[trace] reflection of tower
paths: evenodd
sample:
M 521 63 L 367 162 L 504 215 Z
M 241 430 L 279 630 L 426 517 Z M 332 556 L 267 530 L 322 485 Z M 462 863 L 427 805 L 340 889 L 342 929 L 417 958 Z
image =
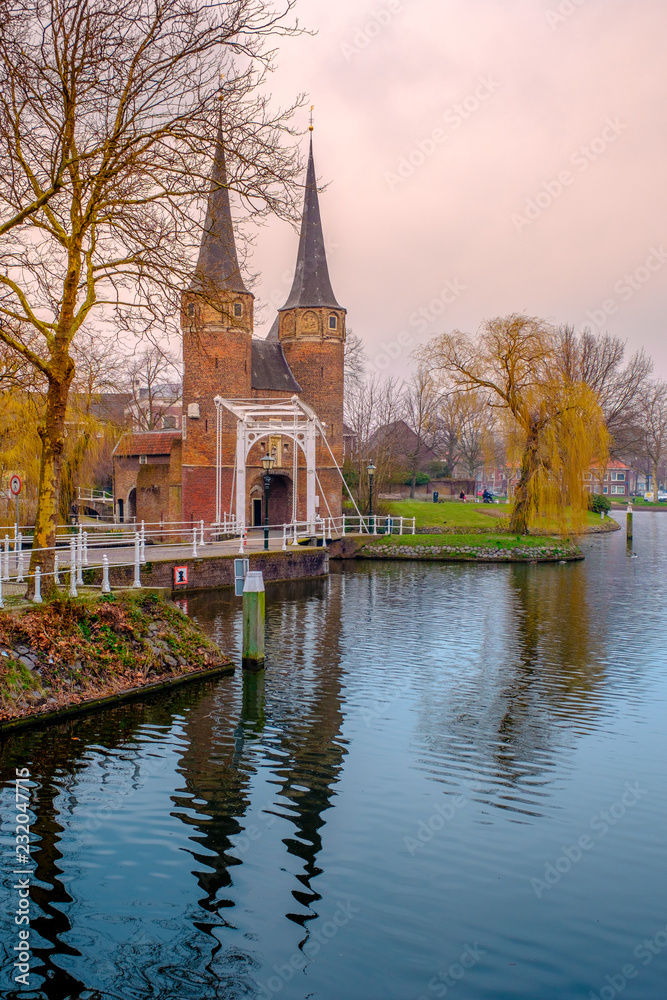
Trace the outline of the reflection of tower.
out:
M 218 894 L 233 882 L 228 869 L 242 862 L 229 852 L 230 836 L 255 823 L 262 834 L 253 850 L 262 851 L 276 814 L 294 825 L 294 835 L 283 838 L 288 853 L 301 861 L 303 868 L 292 894 L 303 909 L 286 915 L 301 926 L 316 915 L 307 909 L 320 898 L 310 881 L 321 872 L 316 860 L 322 846 L 323 813 L 330 807 L 346 750 L 340 738 L 342 686 L 340 643 L 341 598 L 338 578 L 331 585 L 318 581 L 286 585 L 276 600 L 267 599 L 267 673 L 244 678 L 241 721 L 234 723 L 229 708 L 229 688 L 217 696 L 213 693 L 187 715 L 183 726 L 187 744 L 179 765 L 188 793 L 183 799 L 183 820 L 199 830 L 191 838 L 212 853 L 200 859 L 213 872 L 196 874 L 208 900 L 201 904 L 213 911 L 232 903 Z M 259 802 L 248 800 L 250 777 L 257 772 L 257 747 L 262 736 L 262 771 L 271 770 L 269 803 L 258 793 Z M 202 596 L 200 609 L 194 596 L 189 607 L 208 630 L 230 627 L 213 621 Z M 232 619 L 236 612 L 233 604 L 222 607 Z
M 343 377 L 346 310 L 338 304 L 330 282 L 321 221 L 311 135 L 303 213 L 296 266 L 292 288 L 285 304 L 279 311 L 277 330 L 275 324 L 267 340 L 279 339 L 287 361 L 302 390 L 300 396 L 316 413 L 325 426 L 327 438 L 338 465 L 343 466 Z M 325 496 L 321 497 L 320 514 L 341 516 L 341 481 L 326 445 L 319 441 L 317 453 L 318 476 Z
M 239 268 L 230 206 L 223 141 L 219 131 L 215 152 L 207 211 L 199 257 L 190 288 L 182 296 L 181 323 L 183 334 L 183 410 L 185 415 L 183 441 L 182 518 L 187 519 L 215 521 L 216 425 L 215 396 L 248 399 L 251 395 L 253 308 L 254 296 L 246 290 Z M 225 496 L 231 496 L 234 457 L 236 445 L 236 421 L 232 415 L 224 412 L 222 435 L 222 489 Z

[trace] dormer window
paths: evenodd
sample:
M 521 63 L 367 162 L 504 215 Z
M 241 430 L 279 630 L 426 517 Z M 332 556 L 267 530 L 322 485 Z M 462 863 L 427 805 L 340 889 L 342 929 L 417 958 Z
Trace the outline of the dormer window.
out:
M 337 330 L 337 316 L 332 313 L 329 317 L 329 330 Z
M 243 304 L 240 302 L 234 302 L 234 318 L 241 318 L 243 315 Z

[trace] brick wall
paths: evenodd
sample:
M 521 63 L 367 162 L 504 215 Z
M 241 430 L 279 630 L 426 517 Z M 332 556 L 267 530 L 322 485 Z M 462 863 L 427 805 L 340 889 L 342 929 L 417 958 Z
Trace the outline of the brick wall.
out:
M 146 545 L 147 565 L 141 568 L 141 581 L 144 586 L 173 588 L 174 566 L 188 566 L 188 586 L 174 588 L 174 595 L 198 589 L 211 589 L 234 585 L 234 555 L 213 556 L 200 559 L 167 560 L 151 562 L 150 557 L 151 545 Z M 262 570 L 265 582 L 271 582 L 327 576 L 329 555 L 327 548 L 298 548 L 294 551 L 280 552 L 254 553 L 249 556 L 251 570 Z M 111 588 L 130 587 L 133 581 L 133 566 L 118 567 L 112 564 L 109 571 Z M 101 584 L 101 569 L 86 571 L 94 585 Z M 128 562 L 133 558 L 133 549 L 128 547 Z
M 345 318 L 344 310 L 298 308 L 281 312 L 279 334 L 285 355 L 296 379 L 302 387 L 300 398 L 314 409 L 325 428 L 328 442 L 339 466 L 343 465 L 343 397 Z M 316 491 L 320 496 L 320 515 L 329 516 L 322 494 L 326 495 L 332 515 L 336 517 L 341 515 L 342 483 L 326 444 L 318 439 L 317 450 L 317 468 L 321 486 L 317 486 Z M 328 325 L 330 316 L 336 316 L 337 330 L 331 331 Z
M 215 305 L 188 294 L 183 296 L 181 319 L 184 363 L 183 405 L 187 423 L 182 457 L 183 471 L 182 506 L 183 518 L 212 522 L 215 518 L 216 410 L 213 400 L 216 395 L 228 398 L 249 398 L 251 394 L 251 344 L 253 325 L 253 295 L 220 291 Z M 223 409 L 222 441 L 223 469 L 223 510 L 228 508 L 236 445 L 236 419 L 227 411 Z M 199 418 L 188 417 L 188 408 L 191 403 L 199 404 Z M 234 314 L 234 304 L 241 304 L 243 315 L 237 318 Z

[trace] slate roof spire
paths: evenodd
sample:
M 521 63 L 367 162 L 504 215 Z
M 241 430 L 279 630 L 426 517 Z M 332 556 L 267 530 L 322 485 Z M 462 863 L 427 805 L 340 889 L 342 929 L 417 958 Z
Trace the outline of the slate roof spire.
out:
M 198 260 L 189 290 L 212 296 L 218 289 L 241 293 L 247 293 L 240 271 L 237 254 L 230 205 L 222 127 L 219 123 L 206 216 Z
M 341 309 L 333 292 L 329 276 L 320 213 L 315 169 L 314 164 L 311 126 L 310 144 L 303 212 L 295 274 L 291 292 L 282 310 L 298 307 L 312 307 L 321 306 Z

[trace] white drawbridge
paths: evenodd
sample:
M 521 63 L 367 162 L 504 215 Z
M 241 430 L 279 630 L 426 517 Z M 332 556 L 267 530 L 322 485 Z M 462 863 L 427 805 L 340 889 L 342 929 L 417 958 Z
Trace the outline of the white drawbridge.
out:
M 328 445 L 323 426 L 312 409 L 295 395 L 286 400 L 231 400 L 216 396 L 214 400 L 217 418 L 216 491 L 216 524 L 222 524 L 222 421 L 224 408 L 237 418 L 237 435 L 234 482 L 236 531 L 241 534 L 245 529 L 246 505 L 246 462 L 251 449 L 261 439 L 274 435 L 289 437 L 293 442 L 292 506 L 292 521 L 297 521 L 297 494 L 298 448 L 303 452 L 306 465 L 306 517 L 310 530 L 314 532 L 316 517 L 316 442 L 318 433 Z

